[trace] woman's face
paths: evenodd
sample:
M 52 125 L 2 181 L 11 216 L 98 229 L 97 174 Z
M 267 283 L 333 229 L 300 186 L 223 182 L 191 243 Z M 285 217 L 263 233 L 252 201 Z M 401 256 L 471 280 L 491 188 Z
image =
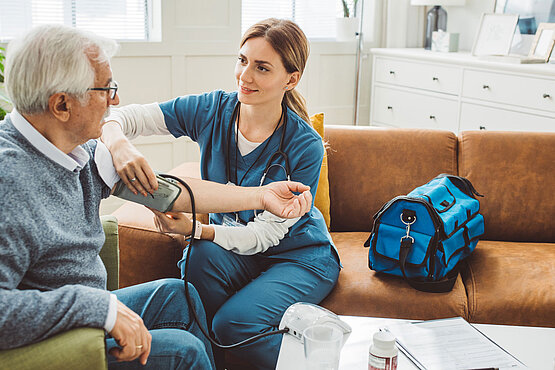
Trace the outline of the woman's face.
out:
M 281 104 L 286 86 L 289 90 L 296 85 L 300 76 L 299 72 L 288 73 L 285 68 L 278 53 L 273 48 L 264 38 L 259 37 L 247 40 L 239 51 L 239 55 L 235 69 L 235 74 L 238 86 L 238 99 L 242 104 L 253 105 L 273 103 Z

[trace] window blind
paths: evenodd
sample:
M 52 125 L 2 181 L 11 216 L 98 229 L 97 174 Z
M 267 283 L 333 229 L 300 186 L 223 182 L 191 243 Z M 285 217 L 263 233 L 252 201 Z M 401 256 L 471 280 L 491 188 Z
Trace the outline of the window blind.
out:
M 334 39 L 336 34 L 336 23 L 335 18 L 341 14 L 340 0 L 242 0 L 242 14 L 241 25 L 243 33 L 252 25 L 262 20 L 270 17 L 288 19 L 297 23 L 301 28 L 309 39 Z
M 56 23 L 92 31 L 100 35 L 120 40 L 128 40 L 143 41 L 149 39 L 150 22 L 150 0 L 21 0 L 17 1 L 11 0 L 0 0 L 0 41 L 7 41 L 16 37 L 33 27 L 38 25 Z

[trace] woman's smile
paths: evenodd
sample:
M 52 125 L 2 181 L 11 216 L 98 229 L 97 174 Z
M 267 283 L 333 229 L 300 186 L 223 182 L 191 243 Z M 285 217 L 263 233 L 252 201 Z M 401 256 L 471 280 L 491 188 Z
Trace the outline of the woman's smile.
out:
M 250 89 L 246 87 L 241 85 L 240 88 L 242 93 L 245 94 L 251 94 L 258 91 L 259 90 Z

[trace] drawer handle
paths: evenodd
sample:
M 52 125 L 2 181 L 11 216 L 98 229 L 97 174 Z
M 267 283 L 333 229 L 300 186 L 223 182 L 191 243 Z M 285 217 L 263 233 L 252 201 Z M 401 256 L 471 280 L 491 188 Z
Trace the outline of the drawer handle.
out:
M 430 115 L 429 118 L 432 119 L 436 119 L 436 116 L 434 115 Z
M 390 75 L 394 75 L 395 73 L 395 71 L 390 70 L 389 73 Z
M 485 90 L 486 90 L 490 89 L 489 85 L 483 85 L 482 89 L 483 88 Z
M 486 127 L 484 126 L 479 126 L 479 130 L 486 130 Z
M 432 80 L 435 81 L 439 81 L 439 78 L 435 77 L 433 77 Z
M 387 106 L 388 111 L 389 110 L 393 110 L 393 107 L 391 106 Z
M 550 99 L 551 98 L 550 94 L 543 94 L 543 98 L 546 99 Z

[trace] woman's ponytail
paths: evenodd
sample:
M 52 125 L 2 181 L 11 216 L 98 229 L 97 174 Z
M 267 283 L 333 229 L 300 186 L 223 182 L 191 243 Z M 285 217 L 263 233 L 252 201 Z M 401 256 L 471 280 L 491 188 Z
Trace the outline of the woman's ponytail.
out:
M 284 99 L 285 104 L 305 121 L 309 124 L 311 124 L 307 110 L 306 101 L 302 94 L 296 90 L 289 90 L 285 92 Z

